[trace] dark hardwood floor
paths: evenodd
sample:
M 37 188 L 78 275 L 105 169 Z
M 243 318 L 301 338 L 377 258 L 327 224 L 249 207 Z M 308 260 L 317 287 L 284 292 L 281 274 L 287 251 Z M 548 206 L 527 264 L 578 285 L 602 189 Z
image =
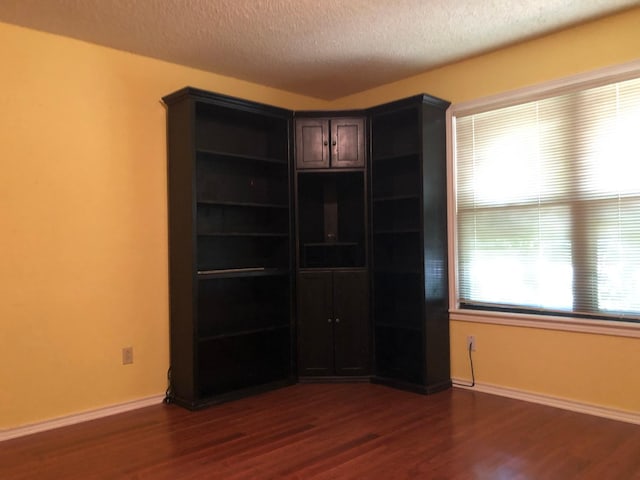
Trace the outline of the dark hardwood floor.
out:
M 614 421 L 470 391 L 454 389 L 426 397 L 371 384 L 301 384 L 192 413 L 173 405 L 160 405 L 0 443 L 0 478 L 8 480 L 29 479 L 266 479 L 277 478 L 300 479 L 577 479 L 620 480 L 640 479 L 640 426 Z

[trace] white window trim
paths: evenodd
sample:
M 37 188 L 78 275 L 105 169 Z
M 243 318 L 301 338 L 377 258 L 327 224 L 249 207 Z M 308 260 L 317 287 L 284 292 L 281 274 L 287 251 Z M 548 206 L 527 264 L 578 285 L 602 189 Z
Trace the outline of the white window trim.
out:
M 455 146 L 455 136 L 453 130 L 453 118 L 459 115 L 467 115 L 491 109 L 495 109 L 548 97 L 579 89 L 584 89 L 626 80 L 640 76 L 640 59 L 620 65 L 612 66 L 552 81 L 474 100 L 451 105 L 447 111 L 446 125 L 447 149 L 448 237 L 449 258 L 448 262 L 449 274 L 450 319 L 454 320 L 524 327 L 640 338 L 640 324 L 631 322 L 600 320 L 548 315 L 535 315 L 492 311 L 461 309 L 458 302 L 457 257 L 456 186 L 455 181 L 456 175 L 454 158 Z

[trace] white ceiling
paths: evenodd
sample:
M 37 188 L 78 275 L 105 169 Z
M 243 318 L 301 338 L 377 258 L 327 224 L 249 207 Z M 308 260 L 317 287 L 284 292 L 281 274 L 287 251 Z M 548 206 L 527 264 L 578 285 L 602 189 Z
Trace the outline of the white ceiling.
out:
M 640 4 L 640 0 L 192 0 L 0 0 L 0 21 L 58 34 L 177 63 L 306 95 L 330 100 L 423 72 L 431 68 L 494 49 Z

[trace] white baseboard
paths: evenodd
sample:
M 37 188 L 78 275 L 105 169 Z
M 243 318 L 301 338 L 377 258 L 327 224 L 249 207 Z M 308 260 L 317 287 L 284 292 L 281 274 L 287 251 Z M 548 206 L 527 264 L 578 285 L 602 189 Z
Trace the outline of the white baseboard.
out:
M 520 400 L 544 405 L 605 418 L 635 424 L 640 424 L 640 412 L 634 412 L 589 404 L 552 396 L 524 391 L 516 389 L 494 385 L 481 383 L 476 382 L 475 387 L 469 387 L 457 384 L 462 383 L 466 385 L 470 381 L 463 379 L 451 379 L 454 383 L 454 387 L 476 391 Z
M 511 398 L 605 418 L 640 425 L 640 412 L 633 412 L 588 404 L 551 396 L 524 391 L 490 384 L 476 383 L 473 388 L 454 384 L 455 387 Z M 145 407 L 159 404 L 164 400 L 164 395 L 157 395 L 141 399 L 83 412 L 15 428 L 0 430 L 0 442 L 11 439 L 66 426 L 72 425 Z M 469 380 L 453 378 L 453 383 L 468 383 Z
M 125 412 L 162 403 L 165 395 L 156 395 L 149 397 L 79 413 L 27 425 L 8 429 L 0 430 L 0 442 L 7 440 L 53 429 L 76 424 Z

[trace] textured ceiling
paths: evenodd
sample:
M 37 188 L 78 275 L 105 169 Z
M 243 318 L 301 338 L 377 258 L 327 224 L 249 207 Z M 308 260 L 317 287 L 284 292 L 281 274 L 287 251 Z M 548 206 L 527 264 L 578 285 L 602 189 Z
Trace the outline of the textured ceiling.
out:
M 640 0 L 287 0 L 0 0 L 0 21 L 72 37 L 310 96 L 327 99 L 334 99 L 419 73 L 434 67 L 605 15 L 640 4 Z

